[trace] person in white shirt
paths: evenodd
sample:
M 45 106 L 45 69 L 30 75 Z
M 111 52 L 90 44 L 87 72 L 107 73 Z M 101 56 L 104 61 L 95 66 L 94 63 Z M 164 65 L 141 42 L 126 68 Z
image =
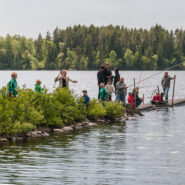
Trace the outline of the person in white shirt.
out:
M 111 102 L 112 97 L 112 93 L 116 91 L 115 90 L 111 80 L 108 80 L 108 82 L 106 86 L 105 87 L 106 90 L 109 95 L 109 99 Z

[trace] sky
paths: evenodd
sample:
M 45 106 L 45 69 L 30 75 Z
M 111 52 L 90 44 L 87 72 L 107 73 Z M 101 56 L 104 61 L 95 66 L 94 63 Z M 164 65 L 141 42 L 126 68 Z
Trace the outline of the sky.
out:
M 185 29 L 185 0 L 0 0 L 0 36 L 5 36 L 8 34 L 12 35 L 17 34 L 35 38 L 40 34 L 45 35 L 47 31 L 53 32 L 53 30 L 57 27 L 64 29 L 68 26 L 79 25 L 77 24 L 88 25 L 93 24 L 97 26 L 108 25 L 108 24 L 119 25 L 131 28 L 144 28 L 148 29 L 155 24 L 160 24 L 167 29 L 174 30 L 177 28 L 181 28 Z

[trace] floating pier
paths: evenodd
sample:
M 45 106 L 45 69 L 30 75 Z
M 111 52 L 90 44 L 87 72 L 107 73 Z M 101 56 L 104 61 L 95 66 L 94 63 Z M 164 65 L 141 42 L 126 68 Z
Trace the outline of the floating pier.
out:
M 141 111 L 145 111 L 150 110 L 155 108 L 157 106 L 150 104 L 152 103 L 147 103 L 149 104 L 141 104 L 138 109 Z M 173 106 L 182 105 L 180 104 L 185 104 L 185 98 L 180 98 L 178 99 L 174 99 L 173 102 Z M 172 100 L 169 100 L 168 105 L 166 106 L 172 107 Z M 166 107 L 165 105 L 164 107 Z

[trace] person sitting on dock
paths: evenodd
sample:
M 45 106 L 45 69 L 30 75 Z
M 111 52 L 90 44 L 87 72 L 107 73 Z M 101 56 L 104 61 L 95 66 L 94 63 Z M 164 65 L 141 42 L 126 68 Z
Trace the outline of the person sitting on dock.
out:
M 159 94 L 161 95 L 161 101 L 164 102 L 163 96 L 164 98 L 164 93 Z
M 105 87 L 104 83 L 101 83 L 100 86 L 101 90 L 100 88 L 100 97 L 101 101 L 105 101 L 106 100 L 108 95 L 109 95 L 106 90 Z
M 106 90 L 109 95 L 108 94 L 109 98 L 110 102 L 112 99 L 112 95 L 114 91 L 115 93 L 114 85 L 113 87 L 112 82 L 109 78 L 107 85 L 105 87 Z
M 83 90 L 82 92 L 83 92 L 84 103 L 83 101 L 84 105 L 88 106 L 89 102 L 90 102 L 90 98 L 87 94 L 87 90 Z
M 60 73 L 61 76 L 57 76 L 55 79 L 55 83 L 57 81 L 59 81 L 59 87 L 57 87 L 61 89 L 65 88 L 69 89 L 69 81 L 73 83 L 77 83 L 77 81 L 75 80 L 70 79 L 67 75 L 67 71 L 66 70 L 62 70 Z
M 170 82 L 171 80 L 176 78 L 176 74 L 174 77 L 170 77 L 168 74 L 168 72 L 165 72 L 164 75 L 163 79 L 162 77 L 161 85 L 162 85 L 165 98 L 165 101 L 168 101 L 168 94 L 170 87 Z
M 42 83 L 41 80 L 37 80 L 35 86 L 35 92 L 39 92 L 39 93 L 45 89 L 45 85 L 42 89 L 41 84 Z
M 136 103 L 135 101 L 136 107 L 140 107 L 138 106 L 143 102 L 143 98 L 140 98 L 139 95 L 139 89 L 137 86 L 133 91 L 133 96 L 135 100 L 136 98 Z
M 131 104 L 132 104 L 132 108 L 135 109 L 136 105 L 135 104 L 133 93 L 130 92 L 128 96 L 128 103 Z
M 10 97 L 16 97 L 18 93 L 18 87 L 16 79 L 17 79 L 17 73 L 13 72 L 11 75 L 12 78 L 11 79 L 8 84 L 8 92 Z
M 154 95 L 152 102 L 151 100 L 151 104 L 156 105 L 158 105 L 167 104 L 163 101 L 162 100 L 161 96 L 158 91 L 155 96 Z

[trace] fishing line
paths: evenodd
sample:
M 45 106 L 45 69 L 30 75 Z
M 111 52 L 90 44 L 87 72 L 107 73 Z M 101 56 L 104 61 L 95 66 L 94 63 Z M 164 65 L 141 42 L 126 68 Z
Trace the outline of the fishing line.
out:
M 179 64 L 177 64 L 169 68 L 165 69 L 164 70 L 154 74 L 147 77 L 142 80 L 139 81 L 135 84 L 140 84 L 142 82 L 151 78 L 164 72 L 165 71 L 169 71 L 169 70 L 174 68 L 178 66 L 183 64 L 184 62 L 185 64 L 185 61 Z M 133 84 L 128 87 L 130 87 L 134 86 L 134 84 Z

